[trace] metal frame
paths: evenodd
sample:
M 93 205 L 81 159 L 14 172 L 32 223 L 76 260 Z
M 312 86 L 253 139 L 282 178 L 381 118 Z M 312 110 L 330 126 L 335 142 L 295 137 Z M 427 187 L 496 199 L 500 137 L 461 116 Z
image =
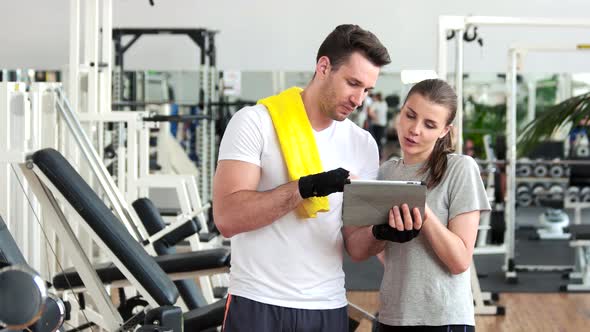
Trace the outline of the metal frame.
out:
M 69 224 L 55 197 L 59 198 L 61 203 L 73 209 L 69 203 L 45 176 L 43 173 L 30 162 L 19 165 L 23 175 L 27 180 L 37 198 L 43 206 L 47 207 L 47 211 L 51 216 L 52 227 L 62 241 L 63 246 L 74 263 L 79 275 L 93 299 L 102 318 L 92 322 L 99 326 L 113 332 L 123 325 L 123 320 L 117 310 L 113 305 L 89 259 L 85 254 L 76 235 Z M 92 238 L 104 249 L 108 252 L 110 257 L 124 275 L 137 283 L 137 281 L 118 259 L 117 255 L 110 251 L 102 241 L 96 235 Z M 138 288 L 151 304 L 157 304 L 141 286 L 138 282 L 137 284 Z M 92 231 L 82 219 L 81 225 L 86 225 L 86 230 L 93 235 Z
M 508 57 L 509 63 L 506 75 L 507 101 L 507 121 L 506 136 L 507 142 L 506 165 L 506 200 L 505 209 L 506 231 L 507 251 L 505 258 L 506 276 L 508 280 L 517 281 L 517 270 L 552 271 L 563 271 L 570 270 L 573 266 L 535 266 L 517 265 L 515 261 L 515 252 L 516 188 L 516 169 L 517 157 L 516 153 L 517 135 L 516 131 L 517 107 L 517 76 L 519 69 L 519 64 L 522 63 L 524 55 L 531 52 L 567 52 L 588 51 L 584 48 L 580 48 L 576 45 L 563 46 L 549 45 L 514 45 L 509 48 L 508 53 Z M 576 222 L 580 221 L 576 214 Z M 590 19 L 587 26 L 590 27 Z
M 53 138 L 49 130 L 43 134 L 40 129 L 42 121 L 51 119 L 56 114 L 46 107 L 46 100 L 34 89 L 30 92 L 25 92 L 27 86 L 23 83 L 0 83 L 0 129 L 2 137 L 0 139 L 0 213 L 6 217 L 9 228 L 30 266 L 47 278 L 55 269 L 54 261 L 42 259 L 44 248 L 41 230 L 34 217 L 42 212 L 37 201 L 27 199 L 31 191 L 30 187 L 13 174 L 11 163 L 24 162 L 27 150 L 40 148 L 44 144 L 51 144 Z M 57 83 L 40 83 L 36 86 L 52 86 Z
M 455 61 L 455 88 L 459 101 L 456 115 L 455 124 L 457 128 L 457 139 L 456 150 L 461 153 L 463 146 L 462 130 L 463 110 L 463 64 L 464 60 L 463 55 L 463 41 L 462 36 L 464 31 L 471 25 L 507 26 L 524 27 L 528 26 L 551 27 L 582 28 L 590 28 L 590 19 L 560 18 L 533 18 L 511 17 L 483 16 L 440 16 L 438 24 L 438 56 L 437 71 L 440 78 L 446 80 L 447 76 L 448 48 L 446 37 L 448 31 L 454 31 L 457 40 L 456 49 L 457 55 Z
M 457 56 L 455 60 L 455 80 L 456 92 L 459 100 L 456 118 L 457 134 L 457 151 L 461 153 L 463 145 L 462 139 L 463 99 L 463 41 L 461 37 L 466 29 L 472 25 L 478 25 L 528 27 L 536 26 L 545 27 L 590 28 L 590 19 L 558 18 L 534 18 L 475 16 L 440 16 L 438 27 L 438 74 L 443 79 L 447 78 L 448 47 L 446 37 L 449 30 L 454 32 L 457 37 L 456 48 Z M 515 181 L 516 143 L 516 97 L 512 91 L 516 91 L 516 63 L 517 53 L 516 48 L 512 48 L 509 54 L 509 65 L 507 79 L 508 102 L 507 117 L 507 193 L 505 212 L 505 218 L 507 226 L 505 241 L 508 241 L 507 251 L 505 258 L 506 277 L 510 280 L 516 281 L 516 275 L 514 259 L 514 249 L 515 191 L 516 185 Z M 550 50 L 555 51 L 557 47 L 531 46 L 528 51 L 539 50 Z
M 115 65 L 117 69 L 118 80 L 115 81 L 115 91 L 118 91 L 117 101 L 123 101 L 122 91 L 124 76 L 124 53 L 143 35 L 159 35 L 163 34 L 186 35 L 200 48 L 200 64 L 199 79 L 200 83 L 199 96 L 199 103 L 203 106 L 205 114 L 210 116 L 211 120 L 202 123 L 198 126 L 195 134 L 196 146 L 200 150 L 201 171 L 198 176 L 202 200 L 207 201 L 212 198 L 212 186 L 216 157 L 216 146 L 215 119 L 211 102 L 218 99 L 216 86 L 217 80 L 215 35 L 219 32 L 217 31 L 200 28 L 116 28 L 111 30 L 115 48 Z M 122 40 L 123 36 L 133 36 L 127 44 L 123 44 Z
M 562 290 L 569 292 L 584 291 L 590 291 L 590 266 L 588 260 L 590 257 L 590 240 L 574 240 L 570 242 L 570 246 L 575 248 L 577 257 L 576 265 L 580 270 L 577 272 L 569 274 L 569 279 L 581 279 L 582 283 L 580 284 L 567 284 L 562 286 Z
M 101 187 L 108 199 L 117 217 L 124 222 L 131 232 L 136 238 L 141 243 L 146 236 L 141 233 L 142 227 L 137 227 L 141 224 L 135 213 L 129 208 L 108 172 L 93 146 L 89 138 L 81 127 L 80 123 L 64 95 L 62 90 L 56 90 L 57 94 L 56 104 L 62 118 L 64 119 L 80 150 L 86 159 L 94 174 L 97 178 Z

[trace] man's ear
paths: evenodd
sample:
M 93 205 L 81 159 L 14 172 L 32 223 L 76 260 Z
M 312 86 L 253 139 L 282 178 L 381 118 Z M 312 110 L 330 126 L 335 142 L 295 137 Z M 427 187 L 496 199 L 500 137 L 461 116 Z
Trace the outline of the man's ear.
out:
M 329 58 L 327 56 L 323 56 L 318 59 L 318 60 L 316 64 L 316 75 L 317 75 L 323 78 L 324 77 L 328 74 L 331 69 L 331 66 Z

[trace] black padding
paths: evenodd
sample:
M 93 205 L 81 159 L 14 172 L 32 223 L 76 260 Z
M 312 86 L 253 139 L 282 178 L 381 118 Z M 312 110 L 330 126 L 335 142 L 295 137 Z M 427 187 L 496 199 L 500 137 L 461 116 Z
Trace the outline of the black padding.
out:
M 1 216 L 0 217 L 0 261 L 6 262 L 10 264 L 7 265 L 19 265 L 28 266 L 28 264 L 23 256 L 16 243 L 9 231 Z
M 227 296 L 228 292 L 228 288 L 226 287 L 214 287 L 213 290 L 213 296 L 216 298 L 222 298 Z
M 43 304 L 45 300 L 46 292 L 44 285 L 39 283 L 40 279 L 38 275 L 31 270 L 26 266 L 15 266 L 13 267 L 7 267 L 0 271 L 0 320 L 9 327 L 15 328 L 28 326 L 35 322 L 39 317 L 43 308 Z
M 568 232 L 572 235 L 572 239 L 579 240 L 589 240 L 590 238 L 590 225 L 582 224 L 578 224 L 580 225 L 569 225 L 567 229 L 568 229 Z
M 165 224 L 161 217 L 157 208 L 153 202 L 147 198 L 139 198 L 132 205 L 140 218 L 150 236 L 165 228 Z M 189 279 L 187 280 L 178 280 L 174 282 L 178 290 L 181 297 L 189 310 L 198 308 L 207 304 L 206 300 L 197 286 L 194 280 Z M 158 255 L 166 255 L 176 253 L 175 244 L 186 237 L 194 234 L 198 231 L 196 227 L 187 231 L 181 229 L 186 227 L 182 226 L 174 231 L 175 234 L 169 234 L 160 240 L 153 243 L 154 249 Z M 186 222 L 185 225 L 195 225 L 193 220 Z M 168 239 L 172 235 L 172 239 Z
M 577 186 L 581 187 L 590 185 L 590 167 L 587 165 L 570 165 L 569 186 Z M 590 161 L 590 158 L 586 157 L 579 157 L 574 155 L 569 158 L 573 160 Z
M 226 248 L 214 248 L 216 249 L 202 250 L 198 251 L 153 257 L 156 263 L 166 273 L 174 273 L 191 272 L 229 266 L 230 258 L 230 251 Z M 105 263 L 94 266 L 100 279 L 106 284 L 125 279 L 123 275 L 113 263 Z M 67 278 L 73 287 L 78 287 L 83 286 L 77 272 L 73 269 L 67 269 L 64 273 L 60 273 L 53 278 L 53 286 L 57 289 L 67 289 L 68 285 L 65 278 Z
M 199 233 L 199 238 L 200 242 L 204 242 L 206 243 L 212 240 L 217 237 L 217 234 L 213 233 Z
M 207 305 L 207 301 L 198 287 L 194 279 L 186 279 L 182 280 L 178 280 L 174 281 L 177 288 L 183 301 L 189 310 L 197 309 L 198 308 Z
M 152 258 L 148 255 L 144 249 L 127 231 L 122 222 L 117 219 L 109 209 L 60 153 L 53 149 L 43 149 L 33 154 L 33 161 L 102 240 L 153 298 L 161 305 L 173 305 L 178 297 L 178 291 L 170 279 Z
M 150 236 L 155 234 L 166 227 L 165 223 L 162 219 L 158 209 L 149 198 L 141 198 L 133 202 L 132 205 Z M 191 236 L 198 232 L 198 227 L 193 219 L 187 221 L 181 226 L 177 228 L 160 239 L 158 242 L 163 242 L 162 244 L 154 245 L 156 251 L 159 255 L 164 254 L 169 254 L 163 246 L 171 247 L 175 245 L 186 238 Z
M 564 200 L 562 199 L 561 199 L 542 198 L 538 200 L 540 206 L 556 209 L 563 209 L 564 207 Z
M 223 322 L 225 311 L 225 304 L 226 300 L 222 299 L 208 306 L 193 310 L 184 314 L 184 331 L 201 331 L 210 328 L 219 326 L 221 321 Z
M 159 208 L 159 211 L 160 215 L 165 216 L 172 216 L 174 217 L 179 215 L 183 212 L 178 208 Z
M 159 328 L 155 331 L 183 331 L 183 315 L 181 310 L 179 307 L 169 306 L 163 306 L 161 307 L 155 308 L 147 312 L 144 321 L 145 325 L 155 325 L 164 329 L 160 330 Z

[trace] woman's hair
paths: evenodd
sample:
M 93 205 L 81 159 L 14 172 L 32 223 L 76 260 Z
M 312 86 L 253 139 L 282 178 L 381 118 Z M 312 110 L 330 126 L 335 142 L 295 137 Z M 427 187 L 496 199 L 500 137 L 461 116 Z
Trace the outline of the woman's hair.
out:
M 404 103 L 414 94 L 418 94 L 430 102 L 445 107 L 448 111 L 448 116 L 445 125 L 447 126 L 451 124 L 455 118 L 457 107 L 457 95 L 451 86 L 443 80 L 437 79 L 428 79 L 415 84 L 410 90 Z M 426 182 L 429 189 L 436 187 L 441 181 L 447 169 L 447 155 L 454 151 L 452 143 L 452 131 L 450 130 L 444 137 L 437 139 L 433 150 L 425 164 L 419 171 L 422 175 L 430 171 Z

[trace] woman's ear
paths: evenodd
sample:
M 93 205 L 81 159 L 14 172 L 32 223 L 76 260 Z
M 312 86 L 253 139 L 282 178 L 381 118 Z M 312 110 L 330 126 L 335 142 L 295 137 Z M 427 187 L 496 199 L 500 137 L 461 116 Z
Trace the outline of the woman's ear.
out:
M 439 137 L 439 139 L 442 139 L 444 137 L 452 130 L 453 126 L 452 124 L 449 125 L 445 127 L 445 128 Z

